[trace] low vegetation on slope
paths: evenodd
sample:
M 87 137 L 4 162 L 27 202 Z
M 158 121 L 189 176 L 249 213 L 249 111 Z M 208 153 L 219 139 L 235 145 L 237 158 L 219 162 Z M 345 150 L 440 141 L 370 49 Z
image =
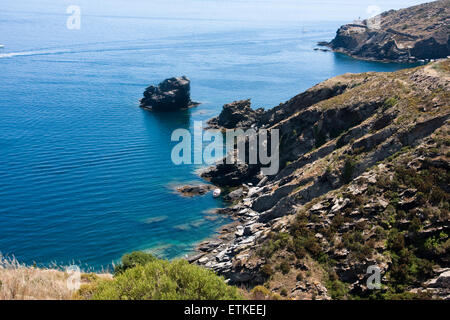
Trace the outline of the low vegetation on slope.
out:
M 120 264 L 115 267 L 114 275 L 108 274 L 82 273 L 80 279 L 81 287 L 75 291 L 69 284 L 71 274 L 58 267 L 48 268 L 42 268 L 32 267 L 21 264 L 14 258 L 8 259 L 0 256 L 0 300 L 65 300 L 80 299 L 109 300 L 182 300 L 186 299 L 199 300 L 235 300 L 242 299 L 242 294 L 237 288 L 226 284 L 223 278 L 218 276 L 212 271 L 190 264 L 184 260 L 167 261 L 158 259 L 150 254 L 142 252 L 135 252 L 124 255 Z M 75 281 L 70 283 L 76 285 Z
M 332 298 L 418 298 L 445 297 L 449 294 L 448 290 L 436 289 L 429 280 L 440 275 L 443 266 L 448 268 L 450 252 L 449 223 L 450 216 L 449 199 L 450 172 L 446 156 L 450 142 L 447 138 L 443 140 L 444 132 L 441 131 L 414 150 L 406 149 L 369 170 L 349 184 L 310 202 L 303 206 L 291 221 L 285 231 L 278 232 L 274 230 L 263 243 L 258 253 L 265 262 L 262 268 L 267 280 L 266 285 L 270 288 L 281 283 L 293 296 L 308 297 L 312 294 L 328 296 Z M 382 286 L 380 290 L 368 290 L 366 282 L 368 277 L 367 268 L 374 265 L 382 271 Z M 307 283 L 311 287 L 315 280 L 324 286 L 310 290 L 303 284 Z
M 222 277 L 217 276 L 214 272 L 191 264 L 184 260 L 177 260 L 171 261 L 157 259 L 148 253 L 136 252 L 122 257 L 122 264 L 115 269 L 115 277 L 111 280 L 99 280 L 84 286 L 79 290 L 78 295 L 81 298 L 99 300 L 213 300 L 229 300 L 242 299 L 237 288 L 227 285 Z
M 427 287 L 427 282 L 449 268 L 450 243 L 449 236 L 449 177 L 449 130 L 446 120 L 449 115 L 449 91 L 445 84 L 447 61 L 423 68 L 425 72 L 408 71 L 392 74 L 382 74 L 336 97 L 317 104 L 315 110 L 332 110 L 331 114 L 339 114 L 340 110 L 347 110 L 348 121 L 342 119 L 347 128 L 339 128 L 336 134 L 331 133 L 339 124 L 334 116 L 319 118 L 320 123 L 312 134 L 313 150 L 303 158 L 317 157 L 316 161 L 307 166 L 302 166 L 291 174 L 289 183 L 295 185 L 288 205 L 299 204 L 298 213 L 284 232 L 272 232 L 263 244 L 260 254 L 266 262 L 262 269 L 268 277 L 267 287 L 289 283 L 289 296 L 301 296 L 321 295 L 333 298 L 382 298 L 447 297 L 450 292 Z M 382 290 L 366 290 L 367 268 L 371 265 L 379 267 L 384 275 Z M 426 78 L 435 70 L 441 70 L 441 85 Z M 271 214 L 280 215 L 286 204 L 270 209 Z M 320 176 L 315 184 L 308 184 L 310 175 Z M 323 284 L 328 290 L 312 285 L 314 281 Z M 284 148 L 288 149 L 293 138 L 288 138 Z M 374 109 L 365 114 L 364 108 Z M 322 158 L 318 157 L 313 153 L 322 153 Z M 351 115 L 352 106 L 358 106 Z M 301 117 L 301 112 L 291 118 Z M 292 273 L 297 274 L 294 282 Z
M 63 300 L 72 298 L 72 293 L 67 287 L 66 282 L 68 278 L 68 274 L 56 269 L 45 269 L 32 267 L 28 267 L 19 263 L 15 258 L 5 258 L 0 255 L 0 300 L 45 300 L 49 299 L 56 300 Z

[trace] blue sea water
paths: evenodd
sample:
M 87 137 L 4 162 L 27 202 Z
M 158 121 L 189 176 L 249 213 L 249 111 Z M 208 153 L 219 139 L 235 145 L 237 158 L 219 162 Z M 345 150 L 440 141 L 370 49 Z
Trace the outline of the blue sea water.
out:
M 317 41 L 331 39 L 340 24 L 347 22 L 330 15 L 325 22 L 313 9 L 318 7 L 311 1 L 303 5 L 312 13 L 297 17 L 291 11 L 304 8 L 287 0 L 272 2 L 279 10 L 272 15 L 269 7 L 256 13 L 252 12 L 251 1 L 222 2 L 218 1 L 78 1 L 82 10 L 81 30 L 68 30 L 66 8 L 73 1 L 29 1 L 2 2 L 0 21 L 0 60 L 0 253 L 17 256 L 21 262 L 47 264 L 54 262 L 61 264 L 75 263 L 98 270 L 106 268 L 123 254 L 135 250 L 149 250 L 162 257 L 171 258 L 187 254 L 197 242 L 213 235 L 220 226 L 229 221 L 224 217 L 212 214 L 209 210 L 225 205 L 210 195 L 185 199 L 173 191 L 173 186 L 201 181 L 195 172 L 200 165 L 173 165 L 169 156 L 175 143 L 170 141 L 171 132 L 178 128 L 192 129 L 194 121 L 207 119 L 219 113 L 222 105 L 237 99 L 251 98 L 255 107 L 271 108 L 323 80 L 346 72 L 393 71 L 407 66 L 360 61 L 335 53 L 314 51 Z M 138 101 L 146 87 L 169 77 L 187 75 L 191 80 L 192 100 L 203 102 L 199 107 L 178 113 L 156 114 L 138 108 Z

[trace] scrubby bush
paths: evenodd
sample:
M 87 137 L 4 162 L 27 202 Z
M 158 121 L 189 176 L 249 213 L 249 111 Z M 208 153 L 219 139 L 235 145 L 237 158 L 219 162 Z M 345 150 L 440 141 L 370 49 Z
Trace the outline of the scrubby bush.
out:
M 269 235 L 269 239 L 262 245 L 261 249 L 258 250 L 258 255 L 259 255 L 268 259 L 272 257 L 273 254 L 277 251 L 287 247 L 289 243 L 290 237 L 288 233 L 284 233 L 283 232 L 279 233 L 272 233 Z
M 282 298 L 280 295 L 271 291 L 264 286 L 255 286 L 250 292 L 250 296 L 248 297 L 252 300 L 281 300 Z
M 291 233 L 293 237 L 292 249 L 295 254 L 297 258 L 303 258 L 308 251 L 312 256 L 317 256 L 322 250 L 321 246 L 318 239 L 317 239 L 312 231 L 308 229 L 307 224 L 308 222 L 306 218 L 299 215 L 296 220 L 293 224 L 291 229 Z
M 383 106 L 383 110 L 386 110 L 394 106 L 398 103 L 398 99 L 395 97 L 391 97 L 387 99 L 384 102 Z
M 274 270 L 272 268 L 269 264 L 265 264 L 265 265 L 261 267 L 260 271 L 262 275 L 266 277 L 270 277 L 274 274 Z
M 349 290 L 348 285 L 341 281 L 337 279 L 329 279 L 326 284 L 326 285 L 328 292 L 332 299 L 336 299 L 341 300 L 346 298 L 348 294 Z
M 197 300 L 205 300 L 240 299 L 242 298 L 237 289 L 237 288 L 227 285 L 222 277 L 217 276 L 214 272 L 191 264 L 184 260 L 175 260 L 171 262 L 164 260 L 153 259 L 153 260 L 142 265 L 138 265 L 116 274 L 113 280 L 106 280 L 99 283 L 92 295 L 92 299 L 99 300 L 184 300 L 188 299 Z
M 348 156 L 345 161 L 343 170 L 342 175 L 342 179 L 344 183 L 349 183 L 352 179 L 353 174 L 355 169 L 356 164 L 355 160 L 351 157 Z
M 288 274 L 290 270 L 290 266 L 288 262 L 287 261 L 284 261 L 280 264 L 279 268 L 281 271 L 283 275 L 284 275 Z
M 265 300 L 270 298 L 271 294 L 271 293 L 268 289 L 263 286 L 257 286 L 253 288 L 250 293 L 252 300 Z
M 114 269 L 114 273 L 116 274 L 121 273 L 127 270 L 128 269 L 133 268 L 140 265 L 144 265 L 149 262 L 151 262 L 157 260 L 157 258 L 150 254 L 145 252 L 140 251 L 136 251 L 129 254 L 126 254 L 122 256 L 121 260 L 121 264 L 117 265 Z

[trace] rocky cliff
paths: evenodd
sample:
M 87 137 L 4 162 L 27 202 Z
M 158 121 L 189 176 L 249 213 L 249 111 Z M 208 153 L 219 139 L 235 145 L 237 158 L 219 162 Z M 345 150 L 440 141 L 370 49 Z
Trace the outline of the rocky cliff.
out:
M 349 24 L 340 27 L 334 39 L 329 43 L 320 43 L 330 47 L 336 51 L 345 53 L 358 58 L 373 60 L 408 62 L 431 59 L 444 58 L 450 55 L 450 0 L 442 0 L 398 10 L 390 10 L 370 19 Z
M 200 244 L 198 254 L 190 260 L 214 270 L 228 278 L 233 283 L 245 286 L 268 298 L 275 293 L 294 299 L 371 297 L 376 298 L 449 298 L 450 245 L 449 176 L 450 59 L 415 68 L 389 73 L 345 74 L 323 82 L 268 111 L 242 112 L 243 102 L 227 105 L 219 118 L 212 121 L 216 126 L 229 123 L 227 114 L 233 119 L 232 123 L 255 128 L 280 129 L 281 170 L 274 176 L 262 176 L 258 165 L 220 165 L 209 168 L 202 176 L 218 185 L 231 187 L 233 206 L 218 211 L 233 217 L 237 221 L 223 229 L 220 238 Z M 366 286 L 371 266 L 381 273 L 381 289 L 372 291 Z M 242 119 L 235 118 L 241 111 Z M 243 106 L 249 109 L 249 101 Z

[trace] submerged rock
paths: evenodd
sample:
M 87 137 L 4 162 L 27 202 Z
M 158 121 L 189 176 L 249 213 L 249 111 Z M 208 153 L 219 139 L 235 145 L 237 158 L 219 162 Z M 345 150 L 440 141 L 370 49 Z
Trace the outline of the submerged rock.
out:
M 203 195 L 211 191 L 211 190 L 215 189 L 215 187 L 211 185 L 185 185 L 187 186 L 178 187 L 176 190 L 184 196 L 189 197 L 197 196 L 199 195 Z
M 185 76 L 180 77 L 166 79 L 157 86 L 149 86 L 144 92 L 144 97 L 139 101 L 141 102 L 140 107 L 156 111 L 172 111 L 189 108 L 198 105 L 199 103 L 192 102 L 190 98 L 190 80 Z

